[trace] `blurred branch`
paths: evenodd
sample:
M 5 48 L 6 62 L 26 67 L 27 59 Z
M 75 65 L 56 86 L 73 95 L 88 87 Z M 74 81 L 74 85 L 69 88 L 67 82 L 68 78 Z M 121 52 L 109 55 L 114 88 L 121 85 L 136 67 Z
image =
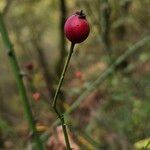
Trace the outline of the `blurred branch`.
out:
M 51 79 L 53 78 L 51 73 L 49 71 L 49 66 L 47 61 L 45 57 L 45 55 L 43 51 L 43 49 L 37 41 L 39 41 L 39 38 L 38 40 L 34 39 L 31 40 L 33 41 L 31 41 L 33 45 L 37 52 L 38 61 L 41 67 L 43 74 L 44 78 L 48 91 L 49 97 L 53 98 L 52 97 L 54 94 L 53 83 L 55 82 Z
M 93 82 L 90 86 L 85 89 L 85 90 L 76 100 L 65 113 L 65 114 L 69 114 L 76 110 L 76 107 L 77 109 L 82 102 L 83 102 L 90 92 L 94 91 L 99 85 L 107 79 L 109 75 L 110 75 L 115 71 L 116 67 L 120 64 L 127 58 L 136 51 L 140 48 L 145 45 L 149 42 L 150 42 L 150 36 L 147 36 L 141 40 L 133 45 L 127 50 L 126 50 L 124 54 L 123 54 L 119 57 L 118 58 L 110 67 L 106 70 L 94 81 Z M 59 121 L 58 119 L 55 123 L 54 121 L 54 126 L 58 124 L 59 122 Z
M 91 17 L 90 18 L 94 25 L 95 25 L 99 28 L 97 29 L 100 29 L 99 16 L 100 15 L 97 15 L 96 11 L 95 13 L 95 8 L 96 7 L 92 8 L 94 1 L 92 1 L 92 6 L 91 3 L 87 0 L 83 1 L 80 1 L 81 4 L 82 2 L 82 5 L 86 7 L 88 11 L 88 13 Z M 94 2 L 97 3 L 95 5 L 99 7 L 99 0 L 98 2 L 97 0 L 98 3 Z M 96 17 L 97 16 L 99 17 Z
M 61 71 L 63 67 L 65 59 L 66 53 L 67 52 L 66 49 L 66 42 L 64 32 L 64 25 L 67 13 L 66 2 L 66 0 L 60 0 L 60 4 L 59 2 L 60 8 L 59 7 L 60 11 L 60 21 L 59 25 L 60 24 L 59 28 L 60 32 L 60 54 L 57 64 L 56 69 L 58 78 L 61 74 Z
M 3 10 L 2 14 L 3 16 L 6 15 L 10 7 L 12 0 L 6 0 L 6 4 Z
M 71 125 L 70 127 L 68 124 L 68 129 L 69 127 L 70 131 L 73 131 L 73 133 L 76 137 L 80 143 L 83 147 L 86 147 L 86 149 L 102 148 L 102 146 L 100 142 L 99 141 L 95 141 L 95 139 L 91 138 L 92 137 L 88 134 L 78 126 L 74 124 L 76 124 L 76 121 L 72 118 L 70 117 L 72 116 L 67 116 L 67 120 L 73 124 L 73 126 Z M 43 142 L 47 141 L 50 135 L 50 133 L 47 133 L 50 132 L 50 129 L 49 131 L 45 133 L 41 136 L 41 138 Z M 54 128 L 51 128 L 51 132 L 53 129 Z
M 102 144 L 98 141 L 97 141 L 91 137 L 92 136 L 88 134 L 84 131 L 80 130 L 75 130 L 76 134 L 79 140 L 80 138 L 80 137 L 84 139 L 85 142 L 86 140 L 86 143 L 84 142 L 86 146 L 89 146 L 86 148 L 96 149 L 94 148 L 98 149 L 102 149 L 103 148 Z
M 77 108 L 78 108 L 81 103 L 83 102 L 90 92 L 94 91 L 99 85 L 107 79 L 109 75 L 110 75 L 115 71 L 116 67 L 120 64 L 132 54 L 140 48 L 145 45 L 149 43 L 150 41 L 150 36 L 146 36 L 146 37 L 136 43 L 127 49 L 124 54 L 123 54 L 119 57 L 118 58 L 110 67 L 106 70 L 88 87 L 85 90 L 75 101 L 70 107 L 67 111 L 66 114 L 71 113 Z
M 105 51 L 108 53 L 110 63 L 112 63 L 111 51 L 111 47 L 110 34 L 110 24 L 111 26 L 110 18 L 111 10 L 109 5 L 108 0 L 101 0 L 101 34 L 102 42 L 104 46 Z
M 125 51 L 125 53 L 120 56 L 109 68 L 105 71 L 90 85 L 75 101 L 66 112 L 65 114 L 69 114 L 76 110 L 76 108 L 78 108 L 82 102 L 83 102 L 90 92 L 94 91 L 100 84 L 101 86 L 101 83 L 105 81 L 108 77 L 110 75 L 115 71 L 116 67 L 120 64 L 127 58 L 132 54 L 138 50 L 138 49 L 147 44 L 150 42 L 150 36 L 146 36 L 146 37 L 136 43 L 130 47 L 129 48 L 129 49 Z
M 29 125 L 30 128 L 34 136 L 35 141 L 36 143 L 37 149 L 42 150 L 43 148 L 42 144 L 38 136 L 35 125 L 34 120 L 30 106 L 26 91 L 23 81 L 22 76 L 20 74 L 20 70 L 19 66 L 14 50 L 13 46 L 9 38 L 9 36 L 7 30 L 5 26 L 5 23 L 4 23 L 2 14 L 0 14 L 0 30 L 3 42 L 6 48 L 8 57 L 13 71 L 15 76 L 18 88 L 20 93 L 20 97 L 21 97 L 24 108 L 25 114 L 27 118 Z
M 108 5 L 108 0 L 101 0 L 101 33 L 102 41 L 104 44 L 106 50 L 109 51 L 110 51 L 110 37 L 109 35 L 110 31 L 110 14 L 111 12 L 109 4 Z
M 121 1 L 122 3 L 121 2 L 121 7 L 120 16 L 118 20 L 112 24 L 112 28 L 116 29 L 115 30 L 115 34 L 117 39 L 119 40 L 123 40 L 126 34 L 126 25 L 127 21 L 129 21 L 131 19 L 128 14 L 129 14 L 129 10 L 131 3 L 131 1 L 129 0 L 124 0 L 126 1 Z
M 64 114 L 65 115 L 67 115 L 71 113 L 76 110 L 85 99 L 88 95 L 89 93 L 93 91 L 109 77 L 109 75 L 110 75 L 115 71 L 116 67 L 120 64 L 131 55 L 137 51 L 137 50 L 150 42 L 150 37 L 149 35 L 147 36 L 141 40 L 137 42 L 126 50 L 125 53 L 120 56 L 110 67 L 101 74 L 99 75 L 97 79 L 93 81 L 93 82 L 90 86 L 86 88 L 84 92 L 80 95 L 70 107 Z M 41 136 L 42 141 L 46 141 L 49 136 L 49 133 L 46 133 Z M 52 126 L 57 126 L 60 122 L 60 121 L 58 118 L 53 124 Z
M 144 148 L 144 150 L 150 149 L 148 148 L 150 144 L 150 139 Z

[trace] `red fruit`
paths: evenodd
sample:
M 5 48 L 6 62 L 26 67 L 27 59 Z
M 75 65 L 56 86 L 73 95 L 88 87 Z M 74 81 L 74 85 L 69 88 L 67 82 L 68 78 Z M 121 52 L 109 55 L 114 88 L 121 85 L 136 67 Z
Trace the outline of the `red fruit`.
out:
M 81 9 L 81 12 L 76 12 L 78 13 L 74 14 L 67 19 L 65 23 L 64 30 L 66 36 L 73 44 L 77 43 L 81 43 L 82 42 L 88 37 L 90 30 L 89 24 L 87 20 L 86 21 L 86 17 L 83 13 Z
M 37 101 L 39 101 L 41 98 L 41 94 L 38 92 L 34 92 L 36 93 L 32 93 L 34 94 L 32 95 L 34 100 Z
M 80 79 L 84 76 L 83 75 L 81 71 L 76 71 L 75 73 L 75 77 L 79 79 Z

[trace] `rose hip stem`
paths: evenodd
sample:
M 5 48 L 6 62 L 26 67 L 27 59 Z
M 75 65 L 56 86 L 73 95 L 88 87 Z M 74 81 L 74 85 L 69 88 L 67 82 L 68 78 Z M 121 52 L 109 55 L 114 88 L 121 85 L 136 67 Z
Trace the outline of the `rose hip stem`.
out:
M 66 72 L 71 58 L 75 44 L 73 43 L 71 43 L 70 51 L 69 51 L 64 67 L 59 81 L 56 91 L 52 105 L 53 108 L 59 118 L 60 119 L 63 131 L 66 144 L 67 150 L 71 150 L 70 144 L 67 131 L 65 122 L 64 118 L 64 114 L 62 114 L 58 111 L 57 106 L 57 100 L 60 90 L 62 83 L 63 83 Z
M 67 130 L 64 118 L 64 113 L 60 113 L 57 108 L 57 100 L 60 90 L 62 84 L 64 79 L 65 75 L 66 72 L 71 58 L 75 44 L 81 43 L 82 42 L 88 37 L 90 30 L 89 24 L 87 20 L 86 21 L 86 17 L 82 10 L 79 12 L 77 12 L 69 17 L 66 21 L 64 27 L 64 32 L 66 36 L 71 43 L 70 51 L 69 51 L 64 67 L 60 78 L 59 83 L 57 87 L 53 102 L 52 104 L 53 108 L 61 122 L 62 127 L 66 144 L 67 149 L 70 150 L 72 150 L 71 149 L 67 132 Z
M 20 70 L 18 62 L 12 45 L 8 35 L 7 28 L 6 30 L 5 24 L 3 20 L 2 14 L 0 12 L 0 30 L 2 37 L 2 39 L 6 48 L 7 48 L 7 52 L 12 68 L 13 69 L 17 84 L 19 90 L 20 96 L 21 97 L 24 108 L 24 112 L 28 121 L 30 129 L 31 129 L 34 139 L 36 143 L 36 148 L 39 150 L 43 150 L 43 146 L 39 137 L 36 130 L 34 119 L 32 113 L 27 96 L 27 95 L 23 81 L 22 76 L 20 73 Z

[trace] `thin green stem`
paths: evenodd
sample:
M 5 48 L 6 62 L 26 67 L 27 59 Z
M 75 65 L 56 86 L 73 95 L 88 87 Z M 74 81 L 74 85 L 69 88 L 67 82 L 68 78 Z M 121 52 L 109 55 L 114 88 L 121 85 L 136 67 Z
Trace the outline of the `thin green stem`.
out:
M 90 92 L 94 91 L 99 85 L 103 82 L 115 71 L 116 67 L 120 64 L 127 58 L 136 51 L 143 46 L 149 43 L 150 41 L 150 35 L 149 35 L 145 37 L 144 38 L 133 45 L 129 47 L 130 48 L 126 50 L 124 54 L 123 53 L 120 57 L 119 56 L 116 60 L 112 65 L 96 78 L 97 79 L 93 81 L 85 90 L 76 100 L 71 106 L 65 113 L 68 114 L 69 112 L 69 114 L 76 110 L 76 107 L 77 109 L 82 102 L 83 102 Z
M 39 137 L 38 138 L 38 134 L 37 134 L 34 120 L 30 106 L 27 96 L 25 87 L 23 82 L 22 75 L 20 73 L 20 69 L 18 63 L 13 47 L 9 38 L 7 30 L 5 26 L 5 24 L 3 20 L 2 14 L 0 14 L 0 30 L 2 37 L 2 39 L 6 48 L 7 48 L 7 52 L 10 62 L 12 69 L 13 69 L 17 84 L 19 90 L 20 96 L 21 97 L 24 108 L 24 111 L 29 124 L 29 126 L 33 134 L 34 140 L 35 138 L 36 145 L 38 150 L 43 150 L 43 147 Z
M 112 65 L 108 68 L 94 80 L 91 85 L 86 88 L 83 92 L 70 107 L 64 114 L 67 114 L 68 115 L 75 111 L 84 100 L 86 100 L 86 98 L 89 94 L 91 92 L 94 90 L 105 81 L 108 77 L 110 75 L 115 71 L 116 67 L 120 64 L 126 59 L 134 53 L 139 49 L 141 48 L 150 42 L 150 35 L 148 35 L 131 46 L 119 57 L 115 61 Z M 42 141 L 46 141 L 48 138 L 50 134 L 49 133 L 49 132 L 46 133 L 41 136 Z M 53 124 L 52 127 L 57 126 L 60 122 L 61 121 L 57 119 Z
M 86 96 L 88 96 L 89 93 L 93 91 L 100 85 L 101 85 L 101 83 L 105 81 L 108 77 L 110 75 L 115 71 L 116 67 L 120 64 L 132 54 L 140 48 L 145 45 L 149 43 L 150 41 L 150 35 L 149 35 L 145 37 L 131 46 L 119 57 L 117 59 L 112 65 L 101 74 L 92 82 L 90 86 L 88 86 L 85 90 L 76 100 L 65 113 L 65 114 L 69 114 L 76 110 L 76 108 L 78 108 L 81 103 L 85 100 Z M 54 124 L 55 125 L 59 124 L 58 123 L 57 120 Z
M 71 150 L 71 149 L 70 145 L 67 131 L 64 118 L 64 114 L 62 114 L 58 111 L 57 106 L 57 98 L 58 98 L 61 87 L 64 80 L 65 75 L 70 61 L 73 51 L 75 44 L 71 43 L 70 51 L 69 51 L 64 67 L 59 81 L 56 91 L 52 105 L 53 108 L 61 122 L 62 127 L 63 131 L 66 144 L 67 149 L 70 150 Z

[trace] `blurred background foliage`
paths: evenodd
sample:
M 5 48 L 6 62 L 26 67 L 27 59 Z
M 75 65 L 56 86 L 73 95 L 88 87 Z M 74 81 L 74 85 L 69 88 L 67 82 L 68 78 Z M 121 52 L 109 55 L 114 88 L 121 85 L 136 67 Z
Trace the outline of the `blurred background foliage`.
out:
M 70 43 L 64 39 L 62 27 L 65 18 L 78 10 L 84 10 L 90 23 L 91 30 L 89 38 L 83 43 L 77 46 L 69 68 L 60 98 L 63 102 L 60 109 L 64 110 L 72 104 L 85 88 L 89 86 L 95 78 L 110 66 L 109 53 L 113 62 L 130 47 L 130 46 L 144 37 L 150 34 L 150 0 L 110 0 L 108 3 L 102 0 L 43 0 L 0 0 L 0 11 L 3 12 L 8 31 L 21 67 L 22 71 L 27 74 L 24 78 L 34 115 L 37 120 L 38 124 L 42 125 L 46 127 L 45 132 L 50 131 L 48 133 L 50 138 L 56 134 L 52 127 L 52 125 L 56 118 L 52 112 L 49 104 L 49 97 L 53 97 L 56 86 L 64 60 L 66 52 Z M 111 76 L 92 92 L 87 97 L 81 105 L 71 114 L 74 119 L 68 119 L 68 125 L 71 131 L 73 141 L 82 149 L 126 150 L 140 149 L 143 147 L 136 144 L 139 140 L 150 138 L 150 121 L 149 117 L 150 111 L 150 87 L 149 83 L 150 63 L 150 57 L 149 52 L 150 44 L 141 48 L 129 58 L 124 61 Z M 18 92 L 12 72 L 5 53 L 1 50 L 0 55 L 0 149 L 23 149 L 30 144 L 30 139 L 28 135 L 28 127 L 25 119 L 23 119 L 23 109 L 18 96 Z M 103 38 L 103 15 L 104 11 L 109 5 L 109 17 L 105 16 L 109 24 L 107 30 L 107 37 L 109 44 Z M 0 39 L 0 49 L 5 49 L 1 37 Z M 48 149 L 54 149 L 51 144 L 47 144 Z M 49 138 L 46 143 L 50 142 Z

